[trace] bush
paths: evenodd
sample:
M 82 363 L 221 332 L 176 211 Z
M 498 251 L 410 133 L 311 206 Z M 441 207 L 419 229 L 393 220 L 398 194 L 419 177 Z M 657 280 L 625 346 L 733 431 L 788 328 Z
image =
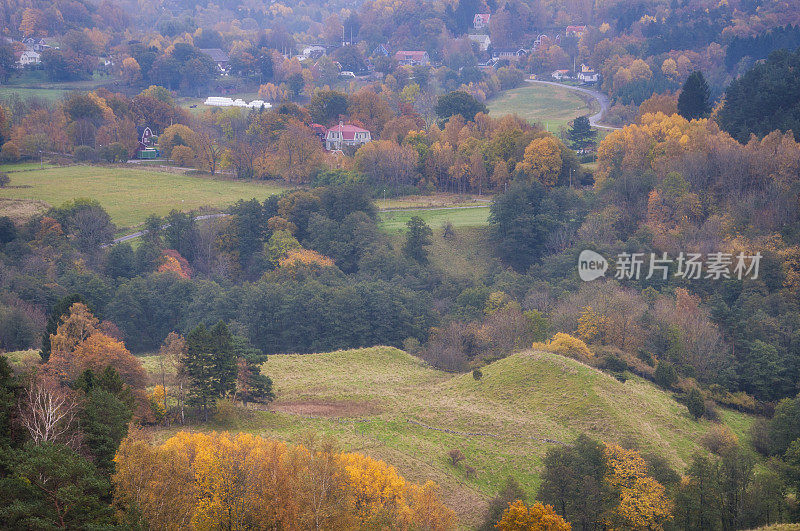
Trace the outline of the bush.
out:
M 710 451 L 717 455 L 721 455 L 727 451 L 738 446 L 739 442 L 738 438 L 729 427 L 722 425 L 714 425 L 701 439 L 702 444 Z
M 769 455 L 770 451 L 770 446 L 769 425 L 767 419 L 760 417 L 755 419 L 750 429 L 750 439 L 755 450 L 763 455 Z
M 705 412 L 705 402 L 702 393 L 697 389 L 692 389 L 688 394 L 686 398 L 686 405 L 691 415 L 697 420 L 701 418 Z
M 19 147 L 16 143 L 12 142 L 5 142 L 0 150 L 0 160 L 7 162 L 17 162 L 20 158 L 20 151 Z
M 549 342 L 541 343 L 537 342 L 532 344 L 532 348 L 536 350 L 543 350 L 562 355 L 578 359 L 587 358 L 591 358 L 594 356 L 592 352 L 583 341 L 568 334 L 562 333 L 557 333 Z
M 676 368 L 670 363 L 664 360 L 659 360 L 654 375 L 655 382 L 660 386 L 667 389 L 671 388 L 678 380 L 678 376 Z
M 602 368 L 608 371 L 617 373 L 621 373 L 629 369 L 628 364 L 622 359 L 618 356 L 614 355 L 609 355 L 604 358 L 602 364 Z
M 0 188 L 4 188 L 9 184 L 10 180 L 10 178 L 7 173 L 1 172 L 0 173 Z
M 475 368 L 472 373 L 473 378 L 477 381 L 482 379 L 483 375 L 482 371 L 478 368 Z
M 82 145 L 75 148 L 74 153 L 74 160 L 77 162 L 96 162 L 98 159 L 98 155 L 96 150 L 89 146 Z

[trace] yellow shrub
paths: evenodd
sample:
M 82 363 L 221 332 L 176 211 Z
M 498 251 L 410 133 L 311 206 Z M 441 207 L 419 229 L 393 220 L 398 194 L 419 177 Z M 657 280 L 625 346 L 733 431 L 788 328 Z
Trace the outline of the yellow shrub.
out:
M 593 353 L 583 341 L 568 334 L 562 333 L 557 333 L 550 341 L 543 343 L 537 342 L 532 345 L 532 349 L 542 350 L 574 358 L 589 358 L 593 357 Z

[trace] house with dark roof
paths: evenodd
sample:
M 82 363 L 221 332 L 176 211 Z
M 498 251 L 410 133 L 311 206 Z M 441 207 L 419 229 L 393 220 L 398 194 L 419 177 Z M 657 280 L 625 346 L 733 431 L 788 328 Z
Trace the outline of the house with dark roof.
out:
M 382 56 L 389 57 L 390 53 L 388 49 L 388 45 L 382 44 L 378 44 L 373 50 L 371 54 L 372 57 Z
M 410 66 L 421 65 L 425 66 L 430 64 L 430 60 L 426 51 L 414 51 L 402 50 L 396 52 L 394 57 L 400 66 Z
M 225 71 L 230 60 L 228 54 L 222 50 L 218 48 L 211 48 L 209 49 L 199 49 L 203 54 L 208 55 L 216 64 L 220 71 Z
M 325 149 L 329 151 L 341 150 L 345 146 L 359 146 L 367 143 L 371 141 L 371 136 L 370 131 L 350 124 L 343 124 L 341 121 L 338 125 L 327 129 L 325 136 Z

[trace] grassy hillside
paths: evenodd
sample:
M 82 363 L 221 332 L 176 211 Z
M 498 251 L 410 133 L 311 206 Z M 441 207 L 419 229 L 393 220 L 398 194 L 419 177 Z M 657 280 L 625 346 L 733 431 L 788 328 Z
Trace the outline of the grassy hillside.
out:
M 491 115 L 495 117 L 511 114 L 517 114 L 532 123 L 540 123 L 547 126 L 552 131 L 572 120 L 576 117 L 597 112 L 596 104 L 591 100 L 584 99 L 580 94 L 567 88 L 549 85 L 525 83 L 523 86 L 503 92 L 496 98 L 487 103 Z
M 173 209 L 187 211 L 206 206 L 223 209 L 241 199 L 257 198 L 261 200 L 284 189 L 284 185 L 273 182 L 251 181 L 237 181 L 124 167 L 80 166 L 68 166 L 41 170 L 21 171 L 9 173 L 11 181 L 8 187 L 0 190 L 0 198 L 18 199 L 43 201 L 54 206 L 78 197 L 97 199 L 120 228 L 129 227 L 139 224 L 151 213 L 164 215 Z
M 275 382 L 278 398 L 268 412 L 258 411 L 234 422 L 213 424 L 209 429 L 243 430 L 298 443 L 308 430 L 335 437 L 346 450 L 364 452 L 395 465 L 406 477 L 415 481 L 433 480 L 441 484 L 446 501 L 457 511 L 463 524 L 478 524 L 488 498 L 497 492 L 507 476 L 514 475 L 532 495 L 537 490 L 543 455 L 551 445 L 572 441 L 582 431 L 609 442 L 615 442 L 664 455 L 676 469 L 683 469 L 699 445 L 699 438 L 712 424 L 692 420 L 685 408 L 650 383 L 635 378 L 622 383 L 608 375 L 573 360 L 545 352 L 521 352 L 485 367 L 481 381 L 475 381 L 471 374 L 455 375 L 432 369 L 417 358 L 390 347 L 378 347 L 348 351 L 307 355 L 275 355 L 263 367 Z M 466 455 L 466 463 L 477 470 L 476 478 L 466 479 L 463 464 L 454 469 L 447 460 L 447 450 L 458 448 Z M 738 432 L 743 433 L 751 421 L 743 415 L 725 412 L 722 418 Z M 174 430 L 165 430 L 161 435 L 165 437 Z

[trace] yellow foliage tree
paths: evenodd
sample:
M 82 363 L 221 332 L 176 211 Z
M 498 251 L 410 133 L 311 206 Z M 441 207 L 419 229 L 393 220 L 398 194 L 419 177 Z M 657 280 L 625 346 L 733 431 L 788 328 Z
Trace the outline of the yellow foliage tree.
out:
M 541 138 L 534 139 L 525 149 L 523 160 L 520 163 L 520 170 L 531 180 L 537 180 L 546 186 L 551 187 L 556 185 L 562 168 L 562 160 L 559 142 L 555 137 L 549 135 Z
M 608 525 L 613 529 L 647 529 L 654 530 L 663 529 L 663 524 L 671 518 L 672 505 L 663 486 L 647 474 L 647 465 L 639 453 L 633 450 L 628 450 L 616 445 L 605 445 L 604 454 L 608 467 L 606 479 L 612 488 L 620 494 L 620 502 L 610 514 Z
M 571 525 L 555 512 L 551 505 L 544 505 L 538 502 L 528 508 L 521 500 L 517 500 L 513 503 L 509 504 L 509 508 L 505 510 L 500 521 L 496 524 L 496 528 L 502 531 L 571 531 Z
M 335 265 L 333 260 L 313 250 L 302 248 L 297 249 L 290 249 L 285 256 L 279 259 L 279 267 L 289 267 L 299 265 L 315 265 L 321 267 L 330 267 Z
M 151 528 L 181 529 L 190 527 L 204 529 L 284 528 L 289 529 L 330 529 L 375 528 L 444 530 L 456 528 L 454 513 L 442 504 L 432 483 L 421 486 L 409 483 L 390 465 L 360 454 L 338 454 L 328 445 L 295 446 L 246 434 L 181 432 L 156 447 L 135 431 L 122 442 L 115 458 L 116 471 L 113 477 L 116 501 L 124 506 L 136 506 Z

